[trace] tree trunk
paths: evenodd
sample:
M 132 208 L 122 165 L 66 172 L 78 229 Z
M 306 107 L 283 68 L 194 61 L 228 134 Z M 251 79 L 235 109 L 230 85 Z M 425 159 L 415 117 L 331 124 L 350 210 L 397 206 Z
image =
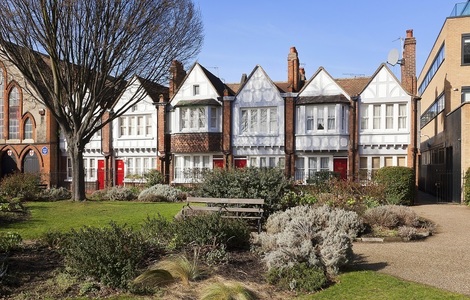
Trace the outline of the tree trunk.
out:
M 86 200 L 85 185 L 85 171 L 84 166 L 83 151 L 84 147 L 78 142 L 72 143 L 74 142 L 71 137 L 68 141 L 68 154 L 71 159 L 72 167 L 72 179 L 71 186 L 72 196 L 72 200 L 77 201 L 82 201 Z

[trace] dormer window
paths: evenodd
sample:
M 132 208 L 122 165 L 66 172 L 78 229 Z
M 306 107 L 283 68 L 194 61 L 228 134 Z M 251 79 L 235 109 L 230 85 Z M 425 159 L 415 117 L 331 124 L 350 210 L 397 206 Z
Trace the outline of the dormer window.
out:
M 199 85 L 193 85 L 193 96 L 199 95 L 200 94 Z

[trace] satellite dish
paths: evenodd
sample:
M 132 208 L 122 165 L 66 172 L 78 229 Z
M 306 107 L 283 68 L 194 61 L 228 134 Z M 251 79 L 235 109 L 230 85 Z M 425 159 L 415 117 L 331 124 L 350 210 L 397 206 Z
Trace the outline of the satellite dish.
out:
M 388 55 L 387 62 L 388 63 L 393 66 L 394 66 L 398 63 L 399 59 L 399 53 L 397 49 L 395 48 L 391 50 L 390 51 Z

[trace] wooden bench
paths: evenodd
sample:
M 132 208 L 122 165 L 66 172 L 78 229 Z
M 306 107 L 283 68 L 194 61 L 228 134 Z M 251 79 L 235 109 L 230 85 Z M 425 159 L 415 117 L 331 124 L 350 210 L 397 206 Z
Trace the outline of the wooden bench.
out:
M 200 212 L 219 212 L 223 218 L 237 218 L 257 220 L 258 228 L 259 233 L 261 230 L 261 220 L 263 216 L 263 211 L 264 199 L 248 199 L 226 198 L 216 198 L 194 197 L 188 197 L 182 211 L 183 218 L 184 217 Z

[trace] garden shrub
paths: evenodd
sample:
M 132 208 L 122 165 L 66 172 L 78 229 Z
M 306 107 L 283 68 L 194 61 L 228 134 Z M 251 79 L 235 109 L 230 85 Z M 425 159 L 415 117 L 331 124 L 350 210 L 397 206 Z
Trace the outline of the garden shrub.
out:
M 332 178 L 320 186 L 316 185 L 308 185 L 302 188 L 314 195 L 319 205 L 327 205 L 331 207 L 354 211 L 361 215 L 368 208 L 380 205 L 385 202 L 384 191 L 384 187 L 381 185 L 373 182 L 366 184 L 359 182 L 337 179 L 339 178 Z
M 197 251 L 201 259 L 211 263 L 222 262 L 226 261 L 227 251 L 250 248 L 250 230 L 245 220 L 239 219 L 224 219 L 219 214 L 215 214 L 200 215 L 182 219 L 177 219 L 173 223 L 160 216 L 147 219 L 142 227 L 141 231 L 144 237 L 149 243 L 158 248 L 168 251 Z
M 371 226 L 379 226 L 391 229 L 396 228 L 403 226 L 416 227 L 419 223 L 419 217 L 410 207 L 395 205 L 385 205 L 367 210 L 363 216 L 363 221 Z
M 205 173 L 199 188 L 198 194 L 205 197 L 224 198 L 260 198 L 265 200 L 265 216 L 282 208 L 281 200 L 284 194 L 289 191 L 292 185 L 291 181 L 286 178 L 283 169 L 277 168 L 261 168 L 247 167 L 249 168 L 217 169 Z
M 17 198 L 5 199 L 1 197 L 0 198 L 0 212 L 25 212 L 26 210 L 21 201 L 21 199 Z
M 19 247 L 22 242 L 22 239 L 20 235 L 16 233 L 8 232 L 6 233 L 0 233 L 0 253 L 5 253 L 10 251 Z
M 106 189 L 102 189 L 100 190 L 96 190 L 90 195 L 90 199 L 99 201 L 108 200 L 109 200 Z
M 464 182 L 465 180 L 464 189 L 464 202 L 466 205 L 470 205 L 470 169 L 469 167 L 465 173 Z
M 151 201 L 156 200 L 168 202 L 173 202 L 181 200 L 185 195 L 178 189 L 168 185 L 158 184 L 141 191 L 138 197 L 138 201 Z
M 18 198 L 22 200 L 36 200 L 40 190 L 38 186 L 40 183 L 40 176 L 37 174 L 25 173 L 21 173 L 17 172 L 9 175 L 3 178 L 0 183 L 0 194 L 6 198 L 12 199 L 13 198 Z
M 153 170 L 150 170 L 146 173 L 143 176 L 146 181 L 145 186 L 147 188 L 151 187 L 158 184 L 163 184 L 164 182 L 164 178 L 163 174 L 159 171 L 155 169 L 151 169 Z
M 137 198 L 137 196 L 134 189 L 128 187 L 120 186 L 116 186 L 109 188 L 106 192 L 106 198 L 112 201 L 128 201 L 133 200 Z
M 285 209 L 301 205 L 312 205 L 318 202 L 318 201 L 317 197 L 306 190 L 304 189 L 299 189 L 295 190 L 292 190 L 285 193 L 281 199 L 281 210 L 285 210 Z
M 336 275 L 340 267 L 350 262 L 352 258 L 352 241 L 361 229 L 362 225 L 357 213 L 340 209 L 334 209 L 325 205 L 320 207 L 306 206 L 300 206 L 289 209 L 284 212 L 278 212 L 270 216 L 266 223 L 266 231 L 254 236 L 253 242 L 259 245 L 259 250 L 264 256 L 264 260 L 269 270 L 273 268 L 286 268 L 303 261 L 310 266 L 317 266 L 329 274 Z
M 413 203 L 415 194 L 415 174 L 411 168 L 405 167 L 393 166 L 395 167 L 384 167 L 378 170 L 377 171 L 374 177 L 374 181 L 384 186 L 385 188 L 385 199 L 387 204 L 404 205 L 410 205 Z
M 39 195 L 39 198 L 44 201 L 55 201 L 62 200 L 71 199 L 71 192 L 67 189 L 63 187 L 58 187 L 60 188 L 53 188 L 42 190 Z
M 267 276 L 267 281 L 271 284 L 275 285 L 284 290 L 292 290 L 298 292 L 309 293 L 317 291 L 327 285 L 328 281 L 326 276 L 323 270 L 315 266 L 310 266 L 304 262 L 296 263 L 291 266 L 283 268 L 273 268 L 268 271 Z
M 65 266 L 74 274 L 83 278 L 91 277 L 110 287 L 126 289 L 130 280 L 136 277 L 138 268 L 149 248 L 147 243 L 145 242 L 140 234 L 125 226 L 120 226 L 111 222 L 109 226 L 101 228 L 89 227 L 83 227 L 77 230 L 73 229 L 66 236 L 60 249 L 65 258 Z
M 370 229 L 374 235 L 385 236 L 393 235 L 401 237 L 405 240 L 412 240 L 433 234 L 435 230 L 435 224 L 427 220 L 421 219 L 410 207 L 393 205 L 384 205 L 367 210 L 363 216 L 363 221 Z

